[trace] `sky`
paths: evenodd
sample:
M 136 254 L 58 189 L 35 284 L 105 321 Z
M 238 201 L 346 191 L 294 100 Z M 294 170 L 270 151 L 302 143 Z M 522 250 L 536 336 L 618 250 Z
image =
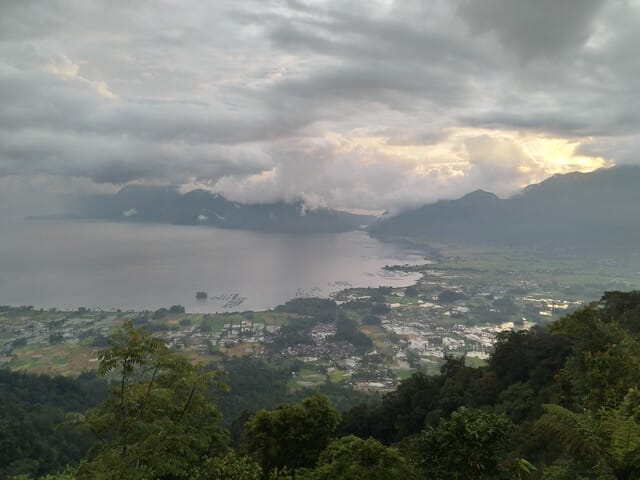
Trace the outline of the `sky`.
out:
M 445 198 L 455 198 L 480 187 L 504 197 L 551 175 L 640 162 L 636 152 L 640 144 L 640 0 L 287 0 L 3 0 L 0 4 L 0 214 L 20 210 L 36 214 L 56 207 L 56 200 L 75 193 L 112 192 L 129 183 L 177 185 L 184 189 L 207 188 L 239 202 L 305 201 L 308 205 L 365 211 L 399 210 Z

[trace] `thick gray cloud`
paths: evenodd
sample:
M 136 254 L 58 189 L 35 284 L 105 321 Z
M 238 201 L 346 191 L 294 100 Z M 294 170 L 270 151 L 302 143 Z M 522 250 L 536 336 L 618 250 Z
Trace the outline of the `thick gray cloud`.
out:
M 515 0 L 461 0 L 459 6 L 460 15 L 467 21 L 473 32 L 495 34 L 505 49 L 512 51 L 526 60 L 541 56 L 545 57 L 562 55 L 568 51 L 573 51 L 582 47 L 592 34 L 596 17 L 606 0 L 539 0 L 535 1 Z
M 640 73 L 640 4 L 634 0 L 395 0 L 340 2 L 336 0 L 236 0 L 163 2 L 87 0 L 14 0 L 0 3 L 0 178 L 6 185 L 11 178 L 13 197 L 37 188 L 56 194 L 67 191 L 114 188 L 132 181 L 207 186 L 235 199 L 253 201 L 304 198 L 311 203 L 344 208 L 396 209 L 483 188 L 507 195 L 527 183 L 570 168 L 592 168 L 609 163 L 636 163 L 635 151 L 640 142 L 640 101 L 636 95 Z

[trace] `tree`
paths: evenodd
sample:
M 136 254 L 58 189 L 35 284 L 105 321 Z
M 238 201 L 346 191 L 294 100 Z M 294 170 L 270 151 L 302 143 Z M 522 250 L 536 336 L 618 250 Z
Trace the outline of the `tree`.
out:
M 501 332 L 497 337 L 494 351 L 489 362 L 490 369 L 494 372 L 500 384 L 503 388 L 514 383 L 531 381 L 532 387 L 536 390 L 551 383 L 556 374 L 564 365 L 571 352 L 570 338 L 560 332 L 552 334 L 545 328 L 535 327 L 530 330 L 512 331 Z
M 614 291 L 605 292 L 599 303 L 600 307 L 603 308 L 603 317 L 613 319 L 622 325 L 630 331 L 636 334 L 640 332 L 640 291 L 622 292 Z
M 640 409 L 640 394 L 638 390 L 631 389 L 620 406 L 614 409 L 602 409 L 595 413 L 585 410 L 577 413 L 559 405 L 549 404 L 544 406 L 545 413 L 536 424 L 537 429 L 549 435 L 568 456 L 567 467 L 571 466 L 578 473 L 598 472 L 598 478 L 613 478 L 621 480 L 640 478 L 640 424 L 638 420 Z
M 450 419 L 441 421 L 437 427 L 429 427 L 417 436 L 408 441 L 408 451 L 416 467 L 423 472 L 426 478 L 436 480 L 489 479 L 514 478 L 509 472 L 504 461 L 507 457 L 509 436 L 513 424 L 504 416 L 462 407 L 452 414 Z
M 261 468 L 247 456 L 238 456 L 235 452 L 231 451 L 224 456 L 212 458 L 206 458 L 191 476 L 190 480 L 260 480 L 262 473 Z
M 106 397 L 107 383 L 92 374 L 82 374 L 78 378 L 52 377 L 0 369 L 0 479 L 23 475 L 35 478 L 60 471 L 66 464 L 76 464 L 84 457 L 88 450 L 91 439 L 88 432 L 80 430 L 65 420 L 67 416 L 94 407 Z
M 289 405 L 283 404 L 272 410 L 260 410 L 248 421 L 246 426 L 248 445 L 248 449 L 258 461 L 266 475 L 274 470 L 293 469 L 304 467 L 313 467 L 320 453 L 327 445 L 339 422 L 339 415 L 325 396 L 317 394 L 304 400 L 301 404 Z
M 637 386 L 638 378 L 637 372 L 640 371 L 640 342 L 617 322 L 603 317 L 608 316 L 597 307 L 589 307 L 561 319 L 550 327 L 552 332 L 569 336 L 573 344 L 573 353 L 557 377 L 559 383 L 565 392 L 565 403 L 587 408 L 594 412 L 603 407 L 614 408 L 622 401 L 630 388 Z
M 362 324 L 365 325 L 372 325 L 379 326 L 381 325 L 381 321 L 380 317 L 372 314 L 367 314 L 369 315 L 365 315 L 362 319 Z
M 441 292 L 438 296 L 438 302 L 448 304 L 465 298 L 464 294 L 452 290 L 446 289 Z
M 221 416 L 210 396 L 211 387 L 216 385 L 217 372 L 204 373 L 182 356 L 170 351 L 163 341 L 142 330 L 137 330 L 128 322 L 109 339 L 110 347 L 100 353 L 99 373 L 104 376 L 111 375 L 118 381 L 109 398 L 86 415 L 85 423 L 99 441 L 78 471 L 78 479 L 176 479 L 189 478 L 190 473 L 206 456 L 213 457 L 224 452 L 228 441 L 226 432 L 221 428 Z
M 408 297 L 416 297 L 419 295 L 419 291 L 417 287 L 414 285 L 410 286 L 405 289 L 405 295 Z
M 360 351 L 363 352 L 371 348 L 373 344 L 371 339 L 361 331 L 357 322 L 347 317 L 342 317 L 337 320 L 336 325 L 336 334 L 330 339 L 333 341 L 345 341 L 350 343 Z
M 374 315 L 382 315 L 386 314 L 390 312 L 390 307 L 385 303 L 373 303 L 371 307 L 371 314 Z
M 305 480 L 381 480 L 398 479 L 409 480 L 415 477 L 414 472 L 408 463 L 396 449 L 387 447 L 373 439 L 364 440 L 354 436 L 347 436 L 333 441 L 320 455 L 317 468 L 311 470 L 303 471 L 296 475 L 296 479 Z
M 407 436 L 418 433 L 425 426 L 425 416 L 436 408 L 439 397 L 440 382 L 438 377 L 431 377 L 419 372 L 401 382 L 396 390 L 385 394 L 381 403 L 366 405 L 360 405 L 344 413 L 342 419 L 340 430 L 341 435 L 352 434 L 365 438 L 373 437 L 385 444 L 390 444 Z

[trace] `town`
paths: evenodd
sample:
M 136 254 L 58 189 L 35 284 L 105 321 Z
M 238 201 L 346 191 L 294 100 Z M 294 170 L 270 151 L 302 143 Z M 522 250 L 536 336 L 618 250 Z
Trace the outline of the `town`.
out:
M 148 329 L 165 340 L 172 349 L 183 352 L 195 361 L 207 364 L 231 357 L 254 356 L 274 363 L 294 360 L 303 367 L 291 372 L 291 389 L 313 387 L 327 382 L 340 383 L 362 391 L 388 391 L 414 372 L 437 373 L 446 355 L 463 356 L 468 364 L 481 365 L 486 361 L 500 332 L 513 329 L 528 329 L 574 310 L 594 299 L 586 295 L 571 295 L 573 289 L 553 290 L 552 278 L 522 271 L 503 271 L 487 269 L 480 273 L 467 263 L 447 258 L 417 266 L 392 266 L 386 268 L 419 272 L 422 278 L 409 287 L 345 288 L 328 299 L 300 296 L 272 310 L 202 314 L 189 313 L 179 305 L 142 312 L 79 308 L 73 311 L 0 306 L 0 367 L 52 374 L 74 375 L 96 369 L 100 350 L 108 345 L 108 338 L 125 320 Z

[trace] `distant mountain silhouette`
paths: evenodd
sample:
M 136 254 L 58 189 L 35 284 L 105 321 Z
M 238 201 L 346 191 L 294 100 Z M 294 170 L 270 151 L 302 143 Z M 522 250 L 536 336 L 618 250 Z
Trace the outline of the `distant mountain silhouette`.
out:
M 573 173 L 554 176 L 538 184 L 528 186 L 518 194 L 508 199 L 501 199 L 491 193 L 478 190 L 455 200 L 441 201 L 392 216 L 386 216 L 370 226 L 369 231 L 374 236 L 418 237 L 423 240 L 500 246 L 513 245 L 571 249 L 576 248 L 633 248 L 640 252 L 640 167 L 625 166 L 599 170 L 591 173 Z
M 92 195 L 84 196 L 74 201 L 75 217 L 133 222 L 149 222 L 188 225 L 206 225 L 225 228 L 294 233 L 328 233 L 349 231 L 364 227 L 376 220 L 374 216 L 357 215 L 325 208 L 309 208 L 301 201 L 293 203 L 247 204 L 229 201 L 222 196 L 203 190 L 196 190 L 185 193 L 180 192 L 174 187 L 129 185 L 112 195 Z

